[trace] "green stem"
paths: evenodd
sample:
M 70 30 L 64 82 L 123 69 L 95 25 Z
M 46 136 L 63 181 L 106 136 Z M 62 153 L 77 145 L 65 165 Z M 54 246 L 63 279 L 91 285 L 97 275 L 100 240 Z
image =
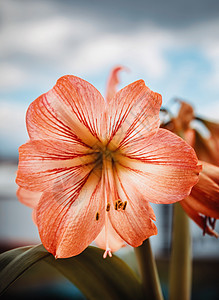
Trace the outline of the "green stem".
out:
M 172 249 L 170 267 L 170 277 L 169 296 L 169 300 L 189 300 L 191 295 L 192 262 L 191 255 L 191 243 L 190 234 L 189 219 L 179 203 L 174 204 L 173 226 L 172 245 Z
M 146 299 L 157 300 L 163 300 L 163 297 L 161 288 L 158 274 L 154 257 L 151 248 L 149 239 L 148 239 L 144 241 L 142 245 L 136 248 L 135 247 L 135 252 L 137 259 L 140 271 L 144 293 L 146 297 Z

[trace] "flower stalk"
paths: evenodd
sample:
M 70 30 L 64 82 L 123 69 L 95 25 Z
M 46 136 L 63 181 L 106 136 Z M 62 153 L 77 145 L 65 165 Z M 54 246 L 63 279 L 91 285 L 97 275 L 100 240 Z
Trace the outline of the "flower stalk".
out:
M 145 295 L 145 299 L 162 300 L 163 300 L 163 296 L 160 283 L 157 269 L 154 257 L 151 249 L 150 240 L 146 239 L 141 246 L 135 248 L 135 252 L 137 260 L 139 267 L 141 279 L 142 280 L 143 290 Z
M 191 293 L 192 265 L 191 252 L 191 239 L 190 234 L 189 219 L 179 203 L 175 203 L 174 206 L 173 224 L 172 243 L 172 249 L 170 267 L 169 296 L 169 300 L 176 300 L 174 299 L 183 300 L 189 300 Z

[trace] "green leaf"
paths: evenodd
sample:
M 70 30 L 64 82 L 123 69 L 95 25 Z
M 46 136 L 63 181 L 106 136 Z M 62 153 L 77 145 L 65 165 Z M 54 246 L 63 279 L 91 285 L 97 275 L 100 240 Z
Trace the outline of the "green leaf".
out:
M 11 250 L 4 253 L 0 255 L 0 294 L 4 292 L 10 284 L 11 284 L 18 278 L 28 269 L 33 265 L 37 263 L 37 262 L 50 255 L 41 245 L 37 245 L 39 246 L 31 246 L 23 247 Z
M 63 259 L 56 259 L 49 253 L 45 249 L 42 245 L 39 245 L 34 247 L 24 247 L 15 249 L 4 253 L 0 255 L 0 280 L 1 284 L 0 289 L 1 293 L 28 269 L 41 260 L 43 260 L 54 267 L 81 290 L 84 295 L 89 299 L 104 299 L 108 300 L 115 299 L 142 299 L 142 291 L 140 282 L 133 271 L 120 259 L 115 255 L 111 258 L 102 259 L 103 251 L 94 247 L 89 247 L 79 255 L 71 258 Z
M 25 246 L 27 247 L 22 247 L 10 250 L 10 251 L 5 252 L 0 255 L 0 272 L 15 258 L 20 254 L 21 254 L 27 250 L 33 247 L 31 246 Z

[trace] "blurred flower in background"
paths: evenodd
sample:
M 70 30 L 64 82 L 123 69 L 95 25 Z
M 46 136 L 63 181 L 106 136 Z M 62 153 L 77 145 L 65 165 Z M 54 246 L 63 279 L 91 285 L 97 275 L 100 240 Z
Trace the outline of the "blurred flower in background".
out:
M 219 217 L 219 162 L 218 158 L 219 144 L 219 123 L 212 122 L 196 116 L 193 108 L 190 104 L 179 99 L 175 99 L 180 105 L 178 113 L 174 118 L 168 109 L 163 109 L 163 113 L 167 115 L 167 119 L 162 120 L 161 127 L 168 129 L 185 139 L 195 150 L 203 168 L 200 174 L 198 183 L 193 187 L 190 195 L 184 199 L 181 203 L 182 206 L 189 216 L 192 219 L 202 228 L 204 236 L 206 233 L 213 236 L 218 237 L 218 233 L 214 231 L 216 225 L 216 221 Z M 196 121 L 195 125 L 192 121 Z

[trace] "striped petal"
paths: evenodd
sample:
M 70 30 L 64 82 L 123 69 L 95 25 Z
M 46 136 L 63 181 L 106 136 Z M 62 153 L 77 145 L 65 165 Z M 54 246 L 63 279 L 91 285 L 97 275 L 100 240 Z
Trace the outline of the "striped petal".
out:
M 109 213 L 109 217 L 113 227 L 120 237 L 130 245 L 134 247 L 139 247 L 143 242 L 143 241 L 153 235 L 157 235 L 157 229 L 150 217 L 150 213 L 152 209 L 147 201 L 142 201 L 142 198 L 137 195 L 133 193 L 133 190 L 127 190 L 118 176 L 117 178 L 117 187 L 119 198 L 123 203 L 127 202 L 125 210 L 121 209 L 122 210 L 111 209 Z
M 51 139 L 68 141 L 71 140 L 79 140 L 91 146 L 97 143 L 101 135 L 101 131 L 103 127 L 104 110 L 105 104 L 104 100 L 100 93 L 90 84 L 84 80 L 74 76 L 64 76 L 59 79 L 54 87 L 48 92 L 42 95 L 38 98 L 30 105 L 26 116 L 28 133 L 31 139 Z
M 54 142 L 53 140 L 31 140 L 19 148 L 19 163 L 16 181 L 18 185 L 28 190 L 33 191 L 42 192 L 48 188 L 53 189 L 53 191 L 62 189 L 68 186 L 76 185 L 91 172 L 95 164 L 96 154 L 87 147 L 78 143 L 59 141 Z
M 35 208 L 38 204 L 39 201 L 42 194 L 41 192 L 35 192 L 19 187 L 17 190 L 16 194 L 18 198 L 21 203 L 32 208 Z
M 61 257 L 62 258 L 70 257 L 80 253 L 95 239 L 102 229 L 104 222 L 104 201 L 102 201 L 103 196 L 101 184 L 101 169 L 99 172 L 91 174 L 83 185 L 80 186 L 80 189 L 76 190 L 75 187 L 68 188 L 61 192 L 44 192 L 36 211 L 36 220 L 41 240 L 46 249 L 50 252 L 57 258 Z M 97 221 L 96 217 L 97 211 L 99 214 L 99 218 Z
M 148 202 L 144 200 L 139 192 L 135 189 L 126 189 L 125 184 L 121 179 L 116 169 L 108 168 L 108 175 L 110 190 L 115 192 L 110 194 L 110 201 L 111 207 L 109 211 L 109 219 L 114 229 L 117 233 L 123 240 L 129 244 L 134 247 L 141 245 L 144 240 L 153 235 L 157 234 L 157 229 L 151 219 L 155 220 L 155 216 L 153 211 Z M 122 201 L 117 205 L 117 200 Z M 120 209 L 120 204 L 123 206 Z
M 125 246 L 126 246 L 126 243 L 124 241 L 117 233 L 114 229 L 110 221 L 108 224 L 108 245 L 111 251 L 114 252 Z M 98 247 L 103 249 L 106 250 L 106 230 L 105 225 L 95 240 L 95 242 Z
M 172 203 L 183 199 L 190 193 L 191 189 L 198 181 L 198 175 L 201 169 L 201 166 L 197 166 L 198 161 L 194 151 L 186 142 L 174 134 L 164 129 L 159 129 L 158 133 L 148 142 L 145 141 L 145 145 L 139 146 L 139 152 L 135 151 L 135 149 L 131 150 L 125 155 L 120 155 L 118 158 L 118 163 L 120 167 L 118 169 L 119 176 L 127 189 L 131 189 L 134 187 L 139 190 L 146 201 L 157 203 Z
M 155 134 L 158 129 L 160 123 L 159 118 L 159 112 L 161 104 L 161 95 L 153 92 L 146 86 L 143 80 L 139 80 L 127 86 L 118 92 L 110 101 L 108 107 L 107 116 L 109 132 L 107 132 L 109 143 L 109 148 L 114 150 L 118 148 L 122 149 L 128 146 L 132 147 L 136 143 Z

